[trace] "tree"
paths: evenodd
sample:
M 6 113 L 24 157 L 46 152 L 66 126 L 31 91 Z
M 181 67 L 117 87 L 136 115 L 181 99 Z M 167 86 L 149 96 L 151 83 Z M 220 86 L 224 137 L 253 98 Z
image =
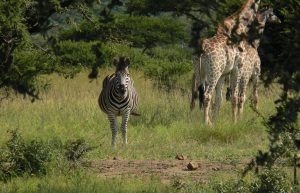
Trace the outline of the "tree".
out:
M 273 26 L 266 29 L 260 50 L 263 66 L 263 79 L 265 84 L 268 85 L 273 82 L 276 81 L 282 85 L 283 89 L 279 100 L 276 101 L 277 107 L 277 112 L 265 121 L 266 127 L 267 125 L 270 141 L 269 150 L 265 152 L 260 151 L 255 160 L 250 164 L 250 168 L 254 167 L 255 164 L 264 166 L 273 167 L 277 160 L 282 157 L 297 151 L 300 135 L 299 123 L 300 101 L 299 93 L 300 85 L 300 26 L 298 25 L 300 18 L 300 0 L 286 0 L 288 1 L 278 0 L 274 1 L 269 1 L 270 5 L 275 8 L 276 14 L 281 18 L 281 25 L 277 26 Z
M 0 89 L 5 91 L 7 97 L 12 90 L 22 94 L 31 96 L 34 99 L 38 98 L 39 92 L 39 88 L 44 87 L 47 85 L 37 81 L 37 77 L 42 74 L 48 74 L 58 70 L 56 59 L 52 53 L 33 44 L 31 40 L 30 35 L 49 29 L 50 25 L 49 18 L 52 14 L 62 11 L 68 8 L 76 8 L 82 5 L 91 5 L 94 0 L 54 0 L 50 1 L 32 0 L 6 0 L 0 2 L 0 85 Z
M 260 151 L 256 157 L 249 165 L 246 169 L 245 173 L 257 166 L 267 166 L 270 170 L 274 166 L 277 160 L 294 152 L 297 152 L 297 148 L 300 148 L 300 131 L 299 122 L 300 100 L 299 94 L 300 84 L 300 27 L 299 23 L 300 17 L 300 0 L 266 0 L 261 3 L 261 7 L 268 6 L 273 7 L 275 13 L 281 20 L 281 25 L 275 25 L 267 26 L 263 37 L 259 51 L 262 62 L 262 79 L 266 86 L 274 82 L 280 83 L 283 88 L 280 99 L 274 102 L 277 104 L 277 112 L 272 116 L 265 119 L 265 124 L 269 134 L 270 143 L 268 151 Z M 195 1 L 191 0 L 175 1 L 143 0 L 129 0 L 128 7 L 128 11 L 132 14 L 139 14 L 146 15 L 157 14 L 161 12 L 171 12 L 177 15 L 185 15 L 193 20 L 191 44 L 198 53 L 199 40 L 208 37 L 214 33 L 214 29 L 219 21 L 226 16 L 228 16 L 240 7 L 241 1 L 237 0 L 225 1 Z
M 69 29 L 63 30 L 58 37 L 59 40 L 73 40 L 77 41 L 82 40 L 92 41 L 99 40 L 103 42 L 111 41 L 116 42 L 125 42 L 134 47 L 143 48 L 144 50 L 152 48 L 159 45 L 182 43 L 188 41 L 187 25 L 182 21 L 171 17 L 167 15 L 159 16 L 138 16 L 125 14 L 120 11 L 118 12 L 114 12 L 108 8 L 110 4 L 99 9 L 99 14 L 95 13 L 94 16 L 94 20 L 90 21 L 84 21 L 77 26 Z
M 196 0 L 177 0 L 173 1 L 147 0 L 128 0 L 126 4 L 127 10 L 130 14 L 135 15 L 156 15 L 165 12 L 171 13 L 176 16 L 180 16 L 183 15 L 190 19 L 192 23 L 191 31 L 190 46 L 194 48 L 195 52 L 198 53 L 200 49 L 199 42 L 205 38 L 213 36 L 220 21 L 224 18 L 230 15 L 239 9 L 244 1 L 242 0 L 204 0 L 200 1 Z

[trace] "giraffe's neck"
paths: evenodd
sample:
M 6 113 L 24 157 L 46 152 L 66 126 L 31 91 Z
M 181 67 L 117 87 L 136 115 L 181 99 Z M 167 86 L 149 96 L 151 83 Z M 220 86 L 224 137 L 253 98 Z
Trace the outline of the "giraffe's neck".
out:
M 254 20 L 257 13 L 260 0 L 248 0 L 242 7 L 239 11 L 226 18 L 221 25 L 220 24 L 217 31 L 218 35 L 219 33 L 223 33 L 229 37 L 231 37 L 233 33 L 239 36 L 246 35 L 249 30 L 249 27 Z
M 264 31 L 267 20 L 266 15 L 259 13 L 258 13 L 256 17 L 258 25 L 256 26 L 255 30 L 256 30 L 254 35 L 254 39 L 252 43 L 253 46 L 257 49 L 259 47 L 262 35 Z

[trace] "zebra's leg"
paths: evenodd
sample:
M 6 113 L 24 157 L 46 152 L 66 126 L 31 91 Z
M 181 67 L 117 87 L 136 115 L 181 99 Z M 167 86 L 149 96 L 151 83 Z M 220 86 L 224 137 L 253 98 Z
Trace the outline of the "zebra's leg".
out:
M 110 122 L 110 126 L 112 133 L 112 147 L 115 147 L 116 146 L 116 142 L 117 128 L 117 123 L 116 116 L 112 113 L 108 113 L 108 118 Z
M 129 119 L 130 113 L 129 109 L 128 111 L 125 112 L 122 118 L 122 123 L 121 127 L 123 140 L 123 144 L 126 145 L 127 143 L 127 124 Z
M 224 75 L 223 77 L 222 75 L 218 82 L 216 86 L 216 94 L 214 106 L 213 113 L 213 120 L 215 121 L 219 113 L 221 104 L 222 104 L 222 89 L 223 83 L 225 79 Z

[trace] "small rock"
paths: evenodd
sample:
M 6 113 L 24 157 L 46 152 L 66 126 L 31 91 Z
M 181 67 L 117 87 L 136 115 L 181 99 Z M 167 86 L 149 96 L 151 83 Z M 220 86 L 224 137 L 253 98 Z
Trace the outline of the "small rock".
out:
M 115 160 L 120 160 L 120 157 L 116 156 L 112 159 Z
M 175 158 L 175 159 L 180 160 L 186 160 L 188 158 L 182 154 L 177 154 Z
M 187 166 L 188 170 L 191 170 L 189 171 L 194 170 L 198 169 L 199 166 L 195 163 L 191 162 L 190 162 L 189 163 Z
M 212 170 L 215 171 L 219 171 L 221 169 L 218 167 L 213 167 Z

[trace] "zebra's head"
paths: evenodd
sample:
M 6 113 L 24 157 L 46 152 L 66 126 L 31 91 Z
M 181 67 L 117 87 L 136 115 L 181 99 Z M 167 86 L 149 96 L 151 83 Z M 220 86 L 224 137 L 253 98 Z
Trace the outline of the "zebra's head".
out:
M 130 62 L 129 58 L 121 56 L 120 57 L 114 58 L 114 62 L 113 62 L 116 67 L 115 78 L 116 83 L 115 81 L 116 90 L 119 94 L 123 96 L 127 95 L 128 85 L 130 81 L 130 78 L 128 68 Z

